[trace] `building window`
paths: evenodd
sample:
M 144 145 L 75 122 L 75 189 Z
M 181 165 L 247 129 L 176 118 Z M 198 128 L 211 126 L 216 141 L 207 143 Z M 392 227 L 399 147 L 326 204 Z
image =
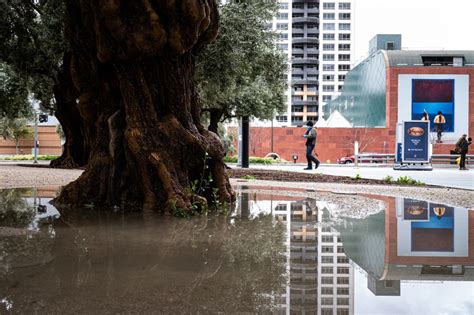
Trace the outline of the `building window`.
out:
M 350 69 L 350 65 L 346 65 L 342 64 L 344 65 L 338 65 L 338 70 L 341 71 L 349 71 Z
M 293 9 L 304 9 L 303 4 L 299 3 L 294 4 L 296 3 L 294 3 L 292 6 Z
M 347 277 L 338 277 L 337 280 L 337 284 L 349 284 L 349 278 Z
M 337 305 L 349 305 L 349 299 L 347 298 L 337 298 Z
M 293 29 L 304 29 L 304 25 L 300 24 L 293 24 Z
M 350 20 L 351 18 L 351 13 L 339 13 L 339 20 Z
M 344 81 L 345 79 L 345 75 L 338 75 L 338 81 Z
M 293 106 L 292 108 L 292 112 L 303 112 L 303 106 Z M 293 99 L 293 101 L 301 101 L 304 99 L 300 98 L 302 99 Z
M 322 287 L 321 289 L 321 293 L 327 295 L 332 295 L 333 293 L 333 288 L 331 287 Z
M 307 89 L 308 92 L 316 92 L 318 91 L 317 86 L 316 86 L 310 85 L 312 86 L 308 86 Z
M 333 44 L 323 44 L 323 50 L 328 51 L 334 51 L 335 47 L 335 45 Z
M 394 50 L 394 43 L 392 42 L 386 42 L 386 50 Z
M 285 20 L 288 19 L 288 13 L 280 13 L 277 15 L 277 19 L 281 20 Z
M 331 246 L 322 246 L 322 252 L 325 253 L 333 253 L 333 247 Z M 323 90 L 324 92 L 326 88 L 327 90 L 328 91 L 334 91 L 334 86 L 330 85 L 323 85 Z M 331 87 L 332 89 L 332 90 L 330 89 Z
M 349 315 L 349 309 L 337 309 L 337 311 L 336 315 Z
M 308 9 L 315 9 L 319 8 L 319 4 L 313 3 L 308 3 L 307 6 Z
M 293 89 L 295 92 L 302 92 L 303 91 L 303 87 L 301 86 L 294 86 Z
M 337 294 L 340 295 L 349 295 L 349 288 L 337 288 Z
M 337 248 L 337 252 L 340 253 L 344 253 L 344 248 L 342 246 L 338 246 Z
M 330 10 L 334 10 L 335 8 L 335 3 L 331 2 L 327 2 L 329 3 L 323 3 L 323 9 Z
M 321 273 L 324 274 L 332 274 L 333 272 L 333 267 L 321 267 Z
M 323 95 L 322 99 L 324 103 L 325 102 L 331 101 L 331 95 Z
M 283 40 L 287 40 L 288 38 L 288 34 L 286 33 L 279 33 L 278 35 L 278 39 Z
M 276 116 L 276 120 L 279 122 L 287 122 L 288 119 L 286 115 L 281 115 L 283 116 Z M 277 209 L 280 210 L 286 210 L 286 206 L 285 204 L 285 209 Z
M 322 78 L 323 81 L 334 81 L 334 75 L 323 75 Z M 323 243 L 324 241 L 324 235 L 323 237 Z M 329 242 L 332 242 L 332 238 L 331 236 L 331 241 Z
M 337 256 L 337 263 L 349 263 L 349 259 L 347 257 L 343 257 L 339 256 L 338 258 Z
M 318 112 L 318 107 L 316 106 L 307 106 L 307 112 L 314 113 Z M 312 101 L 316 101 L 314 100 L 309 100 Z
M 303 116 L 292 116 L 292 122 L 298 123 L 296 122 L 302 122 L 303 120 Z
M 335 55 L 333 54 L 323 54 L 323 60 L 326 61 L 334 61 L 335 59 Z
M 350 10 L 351 8 L 351 3 L 345 2 L 340 2 L 339 5 L 339 9 L 344 10 Z
M 334 239 L 333 240 L 333 236 L 331 236 L 323 235 L 322 238 L 322 242 L 328 243 L 332 243 Z M 329 76 L 327 77 L 331 77 L 331 79 L 326 81 L 333 81 L 334 79 L 334 75 Z M 326 76 L 325 74 L 324 78 Z
M 307 24 L 307 29 L 309 30 L 313 30 L 317 29 L 316 30 L 318 29 L 318 25 L 316 24 Z
M 334 86 L 332 85 L 323 85 L 323 92 L 334 92 Z M 333 248 L 331 247 L 327 247 L 329 251 L 326 252 L 333 252 Z M 325 247 L 326 246 L 323 246 L 323 250 Z
M 323 13 L 323 19 L 328 20 L 334 20 L 335 18 L 335 14 L 333 13 Z
M 350 61 L 350 54 L 339 54 L 338 56 L 338 60 L 341 61 Z
M 333 298 L 321 298 L 321 305 L 333 305 Z
M 308 96 L 307 99 L 309 101 L 317 101 L 317 97 L 315 96 Z
M 321 315 L 334 315 L 333 312 L 332 308 L 322 308 L 321 311 Z
M 327 33 L 323 34 L 323 40 L 335 40 L 335 34 L 331 33 Z
M 288 28 L 288 24 L 286 23 L 277 23 L 277 29 L 280 30 L 287 30 Z
M 331 277 L 322 277 L 321 279 L 321 283 L 324 284 L 333 284 L 333 278 Z
M 278 48 L 281 50 L 287 50 L 288 48 L 288 44 L 278 44 Z
M 323 30 L 335 30 L 335 23 L 323 23 Z
M 351 45 L 349 44 L 339 44 L 338 47 L 340 51 L 350 51 Z
M 322 263 L 333 263 L 333 256 L 322 256 Z
M 294 18 L 300 18 L 304 17 L 304 13 L 293 13 L 292 16 Z
M 284 10 L 288 9 L 288 3 L 284 2 L 280 2 L 279 5 L 279 9 L 284 9 Z
M 347 267 L 338 267 L 337 269 L 337 273 L 340 274 L 349 274 L 349 268 Z
M 350 30 L 351 28 L 351 24 L 349 23 L 339 23 L 339 30 Z
M 335 68 L 334 64 L 323 64 L 323 71 L 334 71 L 335 69 Z
M 339 40 L 350 40 L 351 38 L 351 34 L 339 34 Z

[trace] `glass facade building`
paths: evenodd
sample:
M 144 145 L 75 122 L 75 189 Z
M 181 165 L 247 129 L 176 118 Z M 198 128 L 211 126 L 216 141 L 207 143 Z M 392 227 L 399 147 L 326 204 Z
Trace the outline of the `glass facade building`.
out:
M 384 51 L 378 51 L 359 64 L 347 74 L 341 95 L 337 98 L 328 102 L 324 108 L 324 119 L 327 120 L 337 111 L 343 116 L 352 127 L 364 127 L 373 128 L 386 126 L 386 70 L 388 66 L 387 58 Z

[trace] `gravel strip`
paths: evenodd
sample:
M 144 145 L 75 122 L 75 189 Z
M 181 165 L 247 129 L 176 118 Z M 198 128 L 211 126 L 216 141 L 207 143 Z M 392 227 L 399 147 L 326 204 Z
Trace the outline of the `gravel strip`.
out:
M 468 208 L 474 208 L 474 191 L 469 191 L 449 188 L 419 187 L 407 187 L 379 185 L 350 184 L 330 183 L 296 182 L 251 180 L 231 179 L 232 185 L 241 185 L 260 186 L 264 191 L 271 187 L 289 187 L 310 190 L 322 190 L 330 192 L 350 194 L 373 194 L 391 196 L 398 196 L 441 203 Z M 31 187 L 54 185 L 62 186 L 74 180 L 82 174 L 83 170 L 75 170 L 28 167 L 0 164 L 0 188 Z M 288 190 L 281 194 L 289 194 Z

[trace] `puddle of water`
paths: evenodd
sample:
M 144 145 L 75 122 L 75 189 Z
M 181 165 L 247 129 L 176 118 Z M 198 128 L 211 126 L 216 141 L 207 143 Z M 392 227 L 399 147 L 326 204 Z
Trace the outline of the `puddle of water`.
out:
M 342 205 L 323 198 L 310 199 L 294 196 L 284 196 L 284 191 L 277 191 L 273 194 L 255 194 L 241 186 L 237 203 L 230 214 L 189 219 L 166 218 L 153 214 L 100 212 L 90 208 L 59 216 L 59 212 L 47 202 L 54 197 L 54 190 L 0 190 L 0 313 L 88 313 L 225 312 L 259 312 L 337 314 L 473 314 L 474 308 L 474 211 L 412 199 L 371 196 L 384 204 L 385 210 L 372 213 L 348 210 Z M 337 196 L 343 201 L 354 196 Z

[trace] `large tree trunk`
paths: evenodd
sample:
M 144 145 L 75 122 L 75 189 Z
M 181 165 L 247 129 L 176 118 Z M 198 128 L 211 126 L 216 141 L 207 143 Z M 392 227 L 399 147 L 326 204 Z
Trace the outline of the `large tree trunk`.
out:
M 58 82 L 54 87 L 54 93 L 56 104 L 56 108 L 55 115 L 61 124 L 65 138 L 62 156 L 50 162 L 51 166 L 57 168 L 73 168 L 85 166 L 88 162 L 90 150 L 88 140 L 89 140 L 85 135 L 85 127 L 80 114 L 77 103 L 78 93 L 74 86 L 71 76 L 70 70 L 72 57 L 70 51 L 63 56 L 63 64 L 57 78 Z
M 218 127 L 223 115 L 224 114 L 222 110 L 213 108 L 211 108 L 207 111 L 209 111 L 209 117 L 210 121 L 209 123 L 208 130 L 218 134 Z
M 77 205 L 91 203 L 97 205 L 130 207 L 168 212 L 187 210 L 204 207 L 216 194 L 220 201 L 231 201 L 235 197 L 227 177 L 223 161 L 224 151 L 217 135 L 206 130 L 200 123 L 201 108 L 193 80 L 194 56 L 198 49 L 215 38 L 218 24 L 217 9 L 214 0 L 161 1 L 155 0 L 130 1 L 110 0 L 67 0 L 67 32 L 73 52 L 70 70 L 72 79 L 79 96 L 78 110 L 85 126 L 95 126 L 86 128 L 85 135 L 89 140 L 91 153 L 86 170 L 79 179 L 64 188 L 56 203 Z

